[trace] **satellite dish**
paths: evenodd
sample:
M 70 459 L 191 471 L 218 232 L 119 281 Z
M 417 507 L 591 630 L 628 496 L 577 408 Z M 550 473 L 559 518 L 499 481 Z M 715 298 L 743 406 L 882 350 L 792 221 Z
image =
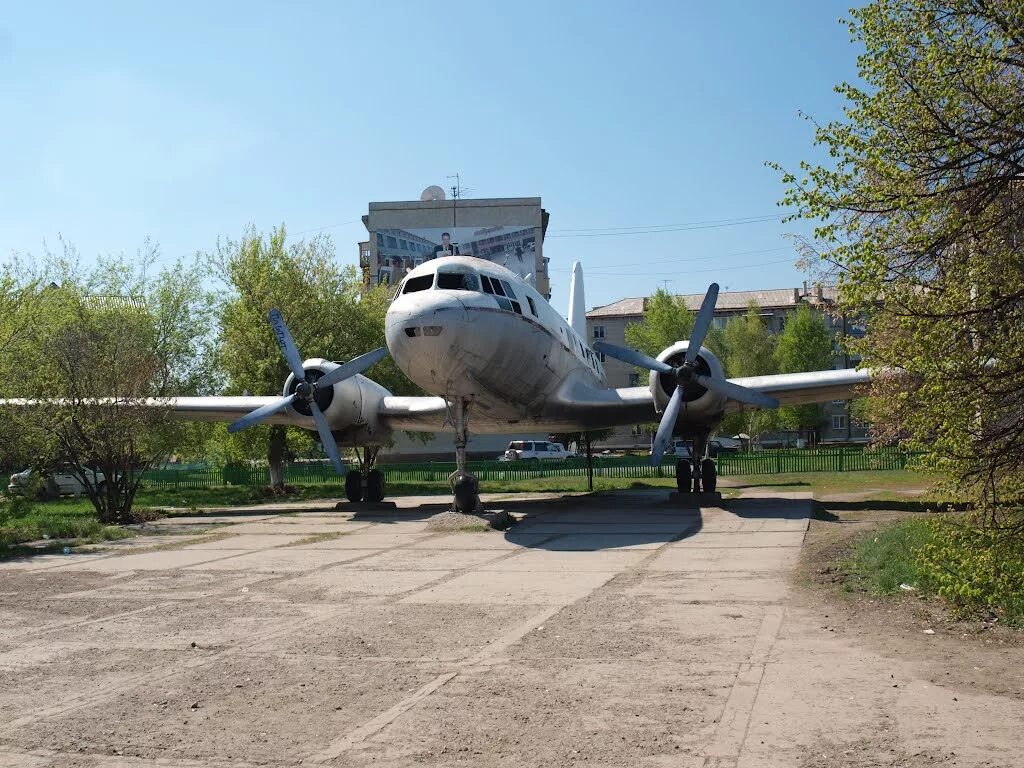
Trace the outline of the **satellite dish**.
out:
M 445 200 L 445 192 L 442 187 L 436 185 L 432 185 L 423 190 L 420 197 L 421 201 L 440 201 Z

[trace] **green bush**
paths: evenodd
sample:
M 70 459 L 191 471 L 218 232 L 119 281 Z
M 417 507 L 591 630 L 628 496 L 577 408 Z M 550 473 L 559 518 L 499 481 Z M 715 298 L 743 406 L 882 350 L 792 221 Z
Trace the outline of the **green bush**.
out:
M 916 566 L 930 587 L 949 602 L 958 615 L 971 615 L 983 612 L 998 615 L 1011 625 L 1024 626 L 1024 543 L 1019 532 L 1015 535 L 1004 530 L 978 527 L 969 521 L 942 519 L 930 521 L 931 533 L 929 540 L 917 551 Z

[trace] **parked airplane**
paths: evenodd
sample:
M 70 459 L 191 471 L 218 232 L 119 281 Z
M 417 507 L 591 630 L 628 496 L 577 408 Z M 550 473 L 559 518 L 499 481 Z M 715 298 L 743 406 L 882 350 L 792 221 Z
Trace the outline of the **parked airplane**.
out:
M 657 464 L 675 435 L 692 441 L 694 461 L 677 460 L 679 490 L 715 490 L 716 464 L 707 455 L 708 438 L 727 413 L 750 406 L 764 408 L 850 398 L 870 379 L 867 371 L 837 370 L 726 379 L 721 362 L 702 344 L 713 317 L 719 286 L 712 284 L 696 317 L 690 340 L 675 342 L 656 357 L 598 341 L 592 348 L 586 341 L 582 270 L 574 264 L 569 321 L 559 315 L 529 281 L 500 265 L 475 257 L 453 256 L 428 261 L 412 270 L 400 285 L 386 316 L 386 346 L 341 364 L 316 357 L 302 361 L 280 312 L 272 311 L 269 319 L 291 370 L 280 397 L 178 397 L 170 403 L 178 417 L 191 420 L 231 421 L 230 432 L 260 423 L 293 425 L 317 432 L 338 473 L 344 472 L 337 445 L 356 447 L 361 469 L 346 473 L 346 495 L 351 500 L 380 501 L 385 495 L 383 476 L 374 466 L 378 450 L 393 430 L 453 431 L 457 468 L 450 478 L 456 509 L 469 512 L 479 507 L 479 482 L 465 470 L 468 433 L 497 434 L 515 431 L 577 431 L 659 421 L 651 458 Z M 433 396 L 395 396 L 362 373 L 389 353 L 406 376 Z M 652 371 L 648 387 L 608 388 L 602 363 L 604 354 Z

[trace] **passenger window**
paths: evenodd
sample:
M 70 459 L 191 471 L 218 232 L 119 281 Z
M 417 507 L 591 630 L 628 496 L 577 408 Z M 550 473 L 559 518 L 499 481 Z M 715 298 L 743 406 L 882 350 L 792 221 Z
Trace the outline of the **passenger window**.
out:
M 535 317 L 539 317 L 532 297 L 527 296 L 527 301 L 529 305 L 531 312 Z
M 407 280 L 403 289 L 403 294 L 407 294 L 432 288 L 434 278 L 433 274 L 429 274 L 411 278 Z

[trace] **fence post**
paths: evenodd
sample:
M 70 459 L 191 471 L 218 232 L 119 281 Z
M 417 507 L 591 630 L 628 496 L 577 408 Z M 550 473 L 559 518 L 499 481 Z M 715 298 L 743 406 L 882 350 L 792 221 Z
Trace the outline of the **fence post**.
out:
M 840 448 L 839 452 L 838 461 L 838 471 L 843 473 L 844 469 L 844 459 L 846 451 L 845 448 Z

